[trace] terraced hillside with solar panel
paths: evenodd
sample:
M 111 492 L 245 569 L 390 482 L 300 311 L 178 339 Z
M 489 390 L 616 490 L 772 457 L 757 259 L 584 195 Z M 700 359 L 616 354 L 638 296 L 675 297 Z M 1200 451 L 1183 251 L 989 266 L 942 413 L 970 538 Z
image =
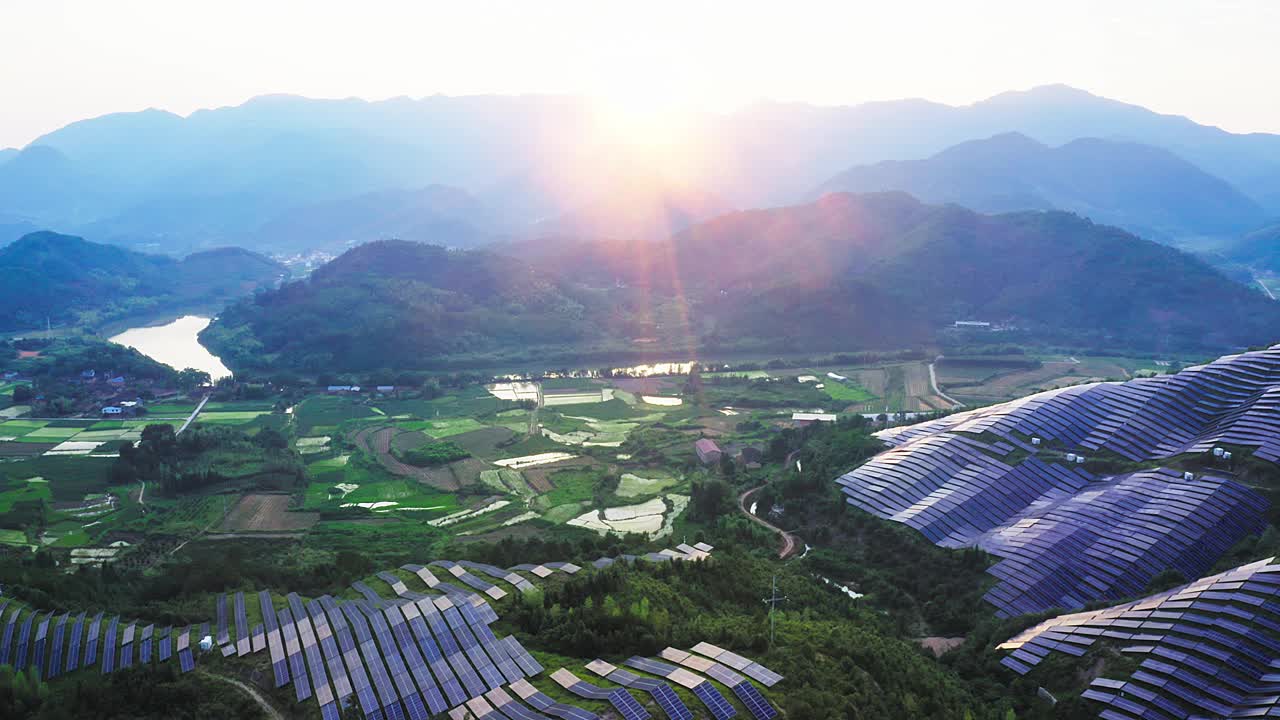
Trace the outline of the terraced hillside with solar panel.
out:
M 338 720 L 351 707 L 367 718 L 427 720 L 431 717 L 588 720 L 601 716 L 589 709 L 553 699 L 529 680 L 545 685 L 544 666 L 513 636 L 498 637 L 492 627 L 499 617 L 492 603 L 513 594 L 531 593 L 552 575 L 573 576 L 585 570 L 567 561 L 503 568 L 482 563 L 437 561 L 428 566 L 410 565 L 376 574 L 382 592 L 361 580 L 351 585 L 355 598 L 320 597 L 308 600 L 289 592 L 281 602 L 266 589 L 249 598 L 244 592 L 217 595 L 213 622 L 176 626 L 98 613 L 43 611 L 0 599 L 0 664 L 43 681 L 86 670 L 107 675 L 150 664 L 176 663 L 181 674 L 196 670 L 197 659 L 268 657 L 274 689 L 291 688 L 296 703 L 313 703 L 323 720 Z M 677 664 L 635 655 L 625 661 L 626 670 L 597 659 L 584 667 L 611 682 L 607 687 L 587 682 L 562 666 L 549 675 L 551 682 L 577 697 L 608 706 L 622 718 L 640 720 L 653 717 L 645 705 L 656 705 L 666 717 L 693 720 L 694 714 L 672 684 L 691 694 L 702 705 L 698 715 L 723 720 L 737 716 L 741 706 L 755 720 L 772 720 L 779 712 L 762 693 L 784 678 L 761 664 L 712 644 L 700 642 L 687 650 L 666 647 L 660 655 Z M 616 564 L 702 562 L 710 558 L 713 548 L 701 542 L 647 555 L 596 559 L 589 570 L 603 571 Z M 718 687 L 725 687 L 738 702 L 730 701 Z M 249 608 L 257 609 L 251 627 Z
M 1173 569 L 1186 577 L 1199 577 L 1236 543 L 1265 526 L 1270 504 L 1269 494 L 1242 481 L 1233 470 L 1247 462 L 1273 463 L 1280 458 L 1280 420 L 1275 409 L 1280 393 L 1280 349 L 1276 348 L 1230 356 L 1171 375 L 1118 383 L 1085 384 L 1036 394 L 1020 400 L 878 433 L 893 448 L 837 480 L 850 505 L 909 526 L 942 547 L 978 547 L 1001 559 L 989 570 L 999 581 L 985 596 L 1002 616 L 1030 613 L 1134 596 L 1159 574 Z
M 1153 686 L 1136 660 L 1152 638 L 1103 636 L 1087 648 L 1046 631 L 1015 649 L 995 647 L 1065 610 L 1125 602 L 1279 552 L 1277 537 L 1280 347 L 1221 358 L 1207 364 L 1141 378 L 1070 385 L 975 409 L 960 407 L 933 383 L 941 364 L 905 354 L 800 359 L 765 369 L 705 364 L 519 379 L 462 377 L 375 388 L 234 386 L 208 401 L 168 400 L 156 422 L 137 419 L 132 449 L 67 456 L 22 456 L 1 465 L 0 523 L 17 525 L 0 561 L 0 700 L 34 692 L 24 705 L 56 717 L 90 698 L 131 697 L 130 688 L 150 683 L 161 697 L 195 697 L 205 716 L 315 718 L 765 718 L 878 717 L 1067 720 L 1096 716 L 1106 691 L 1117 697 L 1104 710 L 1123 713 L 1129 696 Z M 61 422 L 18 419 L 0 424 L 35 432 L 96 432 Z M 1071 369 L 1022 358 L 1013 372 L 1057 377 Z M 970 366 L 954 362 L 941 377 L 959 377 Z

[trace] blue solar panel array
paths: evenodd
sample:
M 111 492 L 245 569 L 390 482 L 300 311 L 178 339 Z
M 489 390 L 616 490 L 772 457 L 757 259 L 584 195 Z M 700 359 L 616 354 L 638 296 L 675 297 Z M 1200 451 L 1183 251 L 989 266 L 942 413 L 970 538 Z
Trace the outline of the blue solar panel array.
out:
M 390 601 L 362 582 L 353 586 L 365 599 L 339 602 L 327 596 L 306 603 L 294 593 L 286 596 L 286 607 L 275 608 L 269 592 L 258 593 L 264 622 L 250 630 L 243 592 L 217 598 L 214 622 L 193 626 L 157 629 L 155 625 L 97 614 L 86 623 L 86 614 L 31 612 L 0 598 L 0 657 L 20 666 L 35 665 L 45 677 L 55 677 L 87 666 L 109 673 L 139 663 L 177 659 L 183 673 L 193 670 L 205 636 L 226 657 L 269 649 L 277 688 L 293 682 L 296 699 L 316 698 L 322 720 L 339 720 L 344 709 L 357 703 L 365 716 L 375 720 L 425 720 L 464 708 L 485 717 L 527 720 L 551 716 L 579 720 L 594 720 L 594 713 L 549 699 L 525 680 L 544 669 L 514 637 L 498 637 L 490 626 L 498 617 L 492 606 L 478 594 L 441 581 L 420 565 L 415 572 L 441 596 L 414 592 L 394 573 L 379 574 L 398 596 Z M 651 695 L 669 718 L 691 720 L 692 715 L 673 689 L 663 682 L 615 668 L 611 678 Z M 636 698 L 622 688 L 601 688 L 574 678 L 575 693 L 609 702 L 627 720 L 644 720 L 650 716 Z M 513 571 L 472 563 L 441 563 L 451 576 L 477 588 L 482 582 L 467 570 L 473 569 L 525 590 L 533 584 Z M 690 559 L 697 553 L 683 549 L 655 555 L 663 560 Z M 580 569 L 566 562 L 535 567 L 572 574 Z M 525 688 L 518 701 L 502 687 Z
M 608 701 L 619 713 L 626 720 L 646 720 L 652 716 L 627 690 L 620 688 L 603 688 L 582 680 L 565 668 L 561 668 L 552 674 L 552 679 L 571 693 L 587 699 Z
M 628 688 L 633 688 L 650 694 L 658 705 L 671 720 L 692 720 L 692 714 L 668 684 L 649 678 L 645 678 L 597 659 L 588 664 L 587 669 L 611 681 Z
M 238 656 L 244 656 L 252 652 L 252 647 L 248 624 L 245 596 L 243 592 L 237 592 L 234 597 L 234 613 L 236 632 L 236 647 Z
M 598 716 L 584 709 L 570 705 L 557 702 L 547 695 L 539 690 L 526 680 L 521 680 L 509 685 L 517 695 L 535 709 L 548 715 L 568 720 L 597 720 Z
M 1121 652 L 1141 660 L 1135 673 L 1124 679 L 1099 677 L 1082 695 L 1103 705 L 1100 717 L 1112 720 L 1218 717 L 1274 717 L 1280 714 L 1280 697 L 1277 693 L 1275 668 L 1280 665 L 1280 567 L 1273 558 L 1237 568 L 1148 598 L 1100 610 L 1064 615 L 1037 625 L 999 646 L 1012 652 L 1001 662 L 1019 674 L 1027 673 L 1053 651 L 1079 657 L 1099 642 L 1115 643 Z
M 879 435 L 891 444 L 901 445 L 924 436 L 949 431 L 977 434 L 988 432 L 1014 444 L 1032 436 L 1067 450 L 1110 451 L 1135 461 L 1158 459 L 1188 452 L 1204 452 L 1219 443 L 1255 448 L 1254 456 L 1273 462 L 1280 458 L 1280 422 L 1275 411 L 1280 404 L 1280 345 L 1266 350 L 1226 356 L 1208 364 L 1184 370 L 1176 374 L 1116 383 L 1094 383 L 1047 391 L 1008 403 L 952 415 L 940 420 L 884 431 Z
M 289 682 L 290 677 L 288 660 L 274 607 L 269 593 L 265 590 L 259 592 L 259 600 L 272 667 L 275 687 L 280 688 Z
M 1253 447 L 1257 458 L 1280 461 L 1280 348 L 1228 357 L 1172 376 L 1070 387 L 878 434 L 895 447 L 838 479 L 848 502 L 868 512 L 912 527 L 942 547 L 979 546 L 1004 560 L 990 570 L 1002 581 L 986 597 L 1005 616 L 1130 596 L 1144 588 L 1155 575 L 1172 568 L 1191 578 L 1206 572 L 1229 546 L 1262 527 L 1268 501 L 1235 481 L 1210 472 L 1189 478 L 1165 468 L 1115 477 L 1094 477 L 1068 456 L 1106 451 L 1134 460 L 1154 460 L 1184 453 L 1209 453 L 1219 442 Z M 1016 453 L 1027 456 L 1020 463 L 1009 460 Z
M 41 620 L 37 626 L 34 644 L 32 665 L 36 670 L 39 677 L 47 677 L 48 673 L 47 659 L 45 654 L 48 641 L 48 634 L 49 624 L 54 614 L 50 613 Z

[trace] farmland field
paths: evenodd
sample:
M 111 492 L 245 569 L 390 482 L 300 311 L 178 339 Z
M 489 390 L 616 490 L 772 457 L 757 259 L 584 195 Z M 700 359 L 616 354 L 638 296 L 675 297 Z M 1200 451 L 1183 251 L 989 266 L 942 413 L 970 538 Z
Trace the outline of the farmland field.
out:
M 306 512 L 289 512 L 289 496 L 277 494 L 245 494 L 226 517 L 220 529 L 223 532 L 292 532 L 304 530 L 315 524 L 319 518 L 318 514 Z

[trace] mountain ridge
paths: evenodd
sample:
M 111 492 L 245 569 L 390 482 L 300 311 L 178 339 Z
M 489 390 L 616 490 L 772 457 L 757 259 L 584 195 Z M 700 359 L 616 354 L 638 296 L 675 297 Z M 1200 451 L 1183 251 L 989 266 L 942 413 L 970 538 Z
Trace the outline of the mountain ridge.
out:
M 1006 212 L 1030 209 L 1064 209 L 1086 215 L 1100 223 L 1118 225 L 1136 233 L 1167 242 L 1175 238 L 1202 235 L 1230 236 L 1259 226 L 1267 217 L 1262 207 L 1227 183 L 1166 150 L 1135 143 L 1083 137 L 1053 148 L 1020 133 L 1012 132 L 958 144 L 923 160 L 886 162 L 851 168 L 825 182 L 816 193 L 839 191 L 866 192 L 893 190 L 907 191 L 927 202 L 959 204 L 981 212 Z

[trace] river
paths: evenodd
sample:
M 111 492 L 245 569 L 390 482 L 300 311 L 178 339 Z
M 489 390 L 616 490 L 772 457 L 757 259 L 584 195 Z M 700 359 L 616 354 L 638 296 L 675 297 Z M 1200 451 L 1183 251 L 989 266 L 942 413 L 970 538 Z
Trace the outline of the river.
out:
M 189 315 L 159 326 L 132 328 L 110 338 L 110 341 L 133 348 L 153 359 L 179 369 L 192 368 L 208 372 L 214 381 L 231 375 L 231 371 L 216 357 L 198 342 L 197 335 L 211 323 L 211 318 Z

